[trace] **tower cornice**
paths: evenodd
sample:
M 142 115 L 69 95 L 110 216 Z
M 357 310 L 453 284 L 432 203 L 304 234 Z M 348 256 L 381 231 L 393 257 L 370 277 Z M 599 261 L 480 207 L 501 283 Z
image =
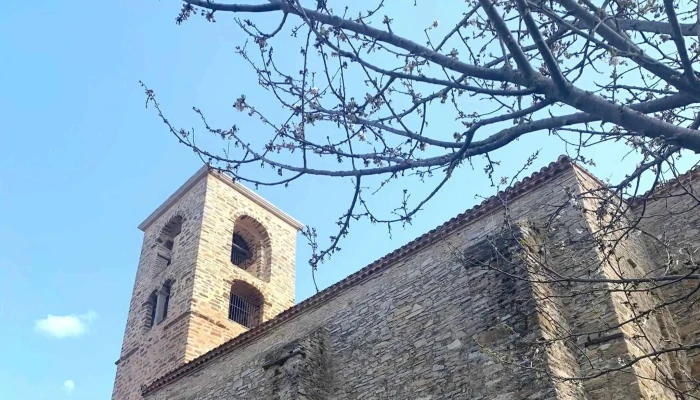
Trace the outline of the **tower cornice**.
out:
M 236 191 L 299 231 L 304 225 L 289 215 L 285 213 L 268 201 L 250 189 L 239 183 L 232 180 L 228 175 L 210 168 L 209 166 L 204 165 L 193 175 L 137 227 L 141 230 L 144 231 L 167 210 L 181 198 L 186 193 L 200 181 L 208 176 L 214 177 L 225 183 Z

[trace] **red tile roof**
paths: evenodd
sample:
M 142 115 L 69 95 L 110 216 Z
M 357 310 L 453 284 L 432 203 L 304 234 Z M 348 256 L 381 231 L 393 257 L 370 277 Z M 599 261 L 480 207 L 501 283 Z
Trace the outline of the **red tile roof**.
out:
M 694 179 L 700 179 L 700 165 L 697 164 L 685 172 L 666 182 L 658 184 L 653 188 L 643 194 L 630 199 L 631 208 L 639 206 L 645 202 L 645 200 L 652 200 L 660 198 L 663 194 L 667 194 L 672 190 L 679 187 L 683 184 Z
M 392 265 L 397 261 L 410 255 L 432 244 L 459 229 L 469 223 L 500 208 L 502 204 L 501 200 L 506 193 L 512 199 L 530 191 L 564 171 L 572 168 L 573 164 L 567 156 L 560 156 L 558 160 L 516 183 L 511 187 L 483 201 L 478 205 L 460 214 L 441 225 L 388 254 L 326 289 L 286 310 L 275 317 L 240 335 L 226 342 L 204 354 L 178 367 L 142 388 L 142 394 L 147 395 L 161 388 L 178 379 L 202 368 L 213 360 L 252 341 L 305 311 L 316 307 Z M 582 169 L 586 173 L 592 176 L 589 172 Z

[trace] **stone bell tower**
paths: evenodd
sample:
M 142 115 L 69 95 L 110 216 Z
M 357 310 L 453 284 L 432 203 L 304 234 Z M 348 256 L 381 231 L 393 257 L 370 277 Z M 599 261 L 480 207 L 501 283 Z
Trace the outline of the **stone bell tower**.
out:
M 112 396 L 113 400 L 141 399 L 140 388 L 158 377 L 271 318 L 293 305 L 294 298 L 296 234 L 302 225 L 244 186 L 234 182 L 227 176 L 204 166 L 138 226 L 145 233 L 127 320 Z

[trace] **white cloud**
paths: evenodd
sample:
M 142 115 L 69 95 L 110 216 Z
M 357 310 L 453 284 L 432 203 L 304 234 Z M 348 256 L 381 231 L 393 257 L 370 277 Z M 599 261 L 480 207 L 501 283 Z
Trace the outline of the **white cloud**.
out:
M 70 315 L 62 316 L 48 315 L 46 318 L 35 321 L 35 331 L 40 332 L 52 337 L 60 339 L 68 337 L 78 337 L 84 335 L 87 331 L 89 326 L 98 315 L 93 311 L 88 311 L 87 313 L 79 315 Z
M 74 381 L 70 380 L 66 380 L 63 384 L 64 389 L 67 394 L 69 394 L 73 392 L 75 388 L 75 386 Z

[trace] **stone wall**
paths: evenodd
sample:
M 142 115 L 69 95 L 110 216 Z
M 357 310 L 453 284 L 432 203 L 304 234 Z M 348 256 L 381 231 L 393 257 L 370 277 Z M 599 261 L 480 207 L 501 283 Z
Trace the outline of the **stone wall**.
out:
M 500 394 L 512 398 L 545 397 L 552 389 L 547 378 L 496 362 L 491 357 L 506 352 L 517 362 L 528 359 L 532 349 L 518 344 L 517 336 L 529 341 L 536 339 L 528 332 L 534 321 L 529 304 L 516 302 L 513 293 L 523 290 L 518 283 L 492 271 L 466 271 L 461 264 L 436 260 L 427 252 L 408 259 L 378 276 L 283 325 L 269 335 L 223 356 L 206 367 L 171 384 L 146 398 L 151 399 L 294 399 L 308 398 L 325 399 L 347 399 L 370 398 L 379 399 L 496 398 Z M 301 392 L 297 389 L 304 382 L 317 382 L 312 378 L 322 370 L 308 365 L 308 359 L 301 356 L 289 357 L 277 373 L 265 368 L 272 360 L 280 358 L 279 346 L 294 348 L 294 343 L 303 342 L 322 329 L 328 331 L 328 377 L 317 380 L 330 382 L 330 394 L 311 397 L 313 385 Z
M 639 233 L 634 227 L 635 218 L 628 205 L 609 191 L 596 179 L 579 167 L 575 167 L 580 187 L 582 207 L 588 223 L 589 234 L 598 258 L 598 269 L 585 276 L 616 280 L 647 277 L 654 268 L 653 262 Z M 618 337 L 597 346 L 586 346 L 587 349 L 606 346 L 611 343 L 617 344 L 617 352 L 609 348 L 597 355 L 602 359 L 607 358 L 609 367 L 627 363 L 636 358 L 653 352 L 663 347 L 662 326 L 655 311 L 662 302 L 658 291 L 650 290 L 651 284 L 623 285 L 607 283 L 598 285 L 600 290 L 594 295 L 609 298 L 611 307 L 597 317 L 598 324 L 595 328 L 598 337 Z M 653 359 L 645 357 L 632 365 L 633 374 L 626 372 L 607 375 L 623 381 L 628 380 L 639 393 L 639 399 L 675 398 L 668 385 L 673 386 L 674 375 L 671 361 L 666 354 Z M 576 298 L 572 300 L 575 315 L 584 308 L 586 303 L 583 298 Z M 590 284 L 582 284 L 582 288 L 591 288 Z M 594 379 L 589 385 L 596 384 Z
M 642 237 L 653 259 L 655 275 L 684 275 L 690 273 L 698 273 L 687 262 L 697 263 L 697 256 L 700 245 L 700 182 L 697 170 L 687 174 L 678 181 L 659 190 L 646 201 L 640 201 L 635 204 L 635 211 L 641 230 L 645 233 Z M 660 290 L 665 302 L 669 304 L 661 315 L 668 321 L 672 315 L 674 321 L 667 322 L 668 330 L 665 340 L 667 346 L 674 347 L 680 344 L 692 344 L 700 342 L 700 308 L 698 304 L 700 297 L 697 280 L 684 279 L 665 283 Z M 700 379 L 700 353 L 696 350 L 688 354 L 676 353 L 678 366 L 676 369 L 682 380 L 688 380 L 686 375 L 688 369 L 693 379 Z
M 581 376 L 581 370 L 579 362 L 580 355 L 574 339 L 569 339 L 572 333 L 572 328 L 568 314 L 570 310 L 570 302 L 565 298 L 566 289 L 550 282 L 551 274 L 546 269 L 554 263 L 551 249 L 547 249 L 547 236 L 529 221 L 521 223 L 521 243 L 523 247 L 523 256 L 531 284 L 532 291 L 531 295 L 534 300 L 542 344 L 542 351 L 545 355 L 546 371 L 554 377 L 572 377 Z M 552 379 L 557 399 L 567 400 L 582 399 L 586 398 L 583 386 L 577 382 L 558 379 Z M 570 265 L 566 262 L 562 265 Z
M 221 175 L 199 172 L 156 212 L 157 218 L 150 217 L 144 231 L 144 239 L 127 321 L 121 354 L 117 364 L 117 372 L 112 398 L 116 400 L 140 400 L 142 386 L 249 329 L 228 319 L 231 288 L 234 281 L 242 281 L 257 288 L 264 297 L 262 319 L 268 320 L 294 303 L 294 275 L 295 243 L 297 229 L 232 186 L 232 182 Z M 233 265 L 230 259 L 234 221 L 242 215 L 257 220 L 270 236 L 266 256 L 270 268 L 266 282 Z M 157 240 L 164 226 L 176 216 L 183 217 L 182 231 L 175 239 L 170 266 L 156 254 L 165 250 Z M 151 327 L 147 326 L 154 305 L 148 302 L 153 292 L 167 284 L 171 284 L 167 318 Z
M 117 371 L 112 398 L 116 400 L 140 399 L 140 386 L 176 367 L 184 362 L 188 331 L 187 311 L 189 310 L 194 279 L 194 267 L 198 252 L 206 186 L 206 182 L 202 179 L 170 208 L 146 228 L 129 311 L 121 353 L 117 366 Z M 158 246 L 156 240 L 162 228 L 175 216 L 181 216 L 184 220 L 181 232 L 178 236 L 173 251 L 171 265 L 164 268 L 158 267 L 157 252 Z M 147 325 L 150 307 L 146 305 L 150 295 L 168 281 L 172 281 L 167 318 L 149 329 Z
M 332 381 L 329 368 L 331 355 L 328 331 L 322 328 L 308 334 L 304 337 L 286 344 L 266 353 L 262 368 L 264 372 L 264 381 L 269 382 L 264 388 L 264 393 L 261 398 L 273 400 L 321 400 L 329 398 L 332 391 Z
M 262 295 L 264 299 L 262 321 L 268 320 L 294 304 L 295 260 L 296 228 L 276 217 L 249 199 L 239 194 L 228 184 L 216 176 L 210 174 L 207 178 L 207 186 L 197 267 L 195 277 L 191 308 L 193 315 L 191 322 L 192 331 L 187 342 L 187 360 L 191 360 L 247 330 L 248 329 L 228 319 L 231 288 L 234 281 L 243 281 L 255 287 Z M 269 253 L 271 270 L 268 282 L 255 276 L 249 272 L 232 264 L 230 258 L 234 225 L 241 216 L 254 219 L 265 229 L 270 241 Z
M 583 169 L 562 160 L 447 224 L 448 230 L 440 228 L 358 274 L 317 296 L 322 301 L 306 300 L 245 340 L 235 341 L 193 363 L 196 367 L 180 369 L 144 392 L 147 400 L 236 399 L 472 399 L 673 399 L 672 387 L 689 371 L 684 353 L 676 353 L 638 360 L 632 367 L 611 373 L 606 371 L 685 338 L 694 340 L 700 329 L 697 315 L 688 312 L 688 303 L 674 303 L 673 314 L 657 310 L 681 287 L 670 285 L 662 291 L 645 291 L 646 286 L 612 284 L 610 280 L 658 275 L 663 252 L 651 248 L 644 235 L 630 234 L 638 211 L 626 210 L 613 229 L 604 229 L 612 216 L 601 212 L 601 183 Z M 225 315 L 231 281 L 243 279 L 255 286 L 266 297 L 265 320 L 293 304 L 285 280 L 259 281 L 227 263 L 233 224 L 243 209 L 269 230 L 274 268 L 281 277 L 293 272 L 293 234 L 288 226 L 262 216 L 244 202 L 226 195 L 226 183 L 213 177 L 204 206 L 200 260 L 195 276 L 190 324 L 198 332 L 187 340 L 187 360 L 236 335 Z M 659 218 L 646 220 L 647 228 L 674 238 L 680 245 L 695 244 L 697 220 L 691 221 L 691 234 L 677 228 L 683 220 L 668 221 L 668 207 L 688 208 L 688 201 L 675 199 L 678 204 L 647 203 Z M 602 208 L 610 212 L 626 203 L 609 203 Z
M 547 369 L 545 352 L 539 352 L 541 338 L 540 319 L 528 280 L 518 278 L 528 269 L 523 263 L 524 257 L 511 257 L 499 268 L 480 267 L 466 268 L 463 260 L 455 255 L 462 254 L 482 265 L 490 258 L 483 256 L 484 251 L 502 248 L 493 244 L 491 235 L 500 230 L 506 210 L 502 210 L 472 220 L 461 229 L 422 250 L 406 256 L 378 274 L 283 323 L 267 334 L 215 359 L 208 364 L 147 395 L 147 399 L 212 399 L 227 398 L 252 399 L 265 398 L 274 382 L 264 368 L 270 353 L 279 346 L 304 339 L 321 328 L 328 332 L 329 368 L 333 399 L 355 399 L 359 398 L 392 399 L 398 398 L 425 399 L 452 398 L 476 399 L 555 398 L 557 391 Z M 570 195 L 564 188 L 576 191 L 576 177 L 569 165 L 568 170 L 540 184 L 537 191 L 525 193 L 516 198 L 503 198 L 509 221 L 518 221 L 524 218 L 544 218 L 568 202 Z M 566 208 L 561 217 L 572 226 L 584 224 L 579 211 Z M 561 365 L 569 364 L 571 370 L 578 368 L 576 358 L 570 355 Z M 505 246 L 516 253 L 520 251 L 519 244 Z M 573 387 L 570 392 L 583 397 L 581 389 Z M 587 260 L 596 259 L 594 252 Z

